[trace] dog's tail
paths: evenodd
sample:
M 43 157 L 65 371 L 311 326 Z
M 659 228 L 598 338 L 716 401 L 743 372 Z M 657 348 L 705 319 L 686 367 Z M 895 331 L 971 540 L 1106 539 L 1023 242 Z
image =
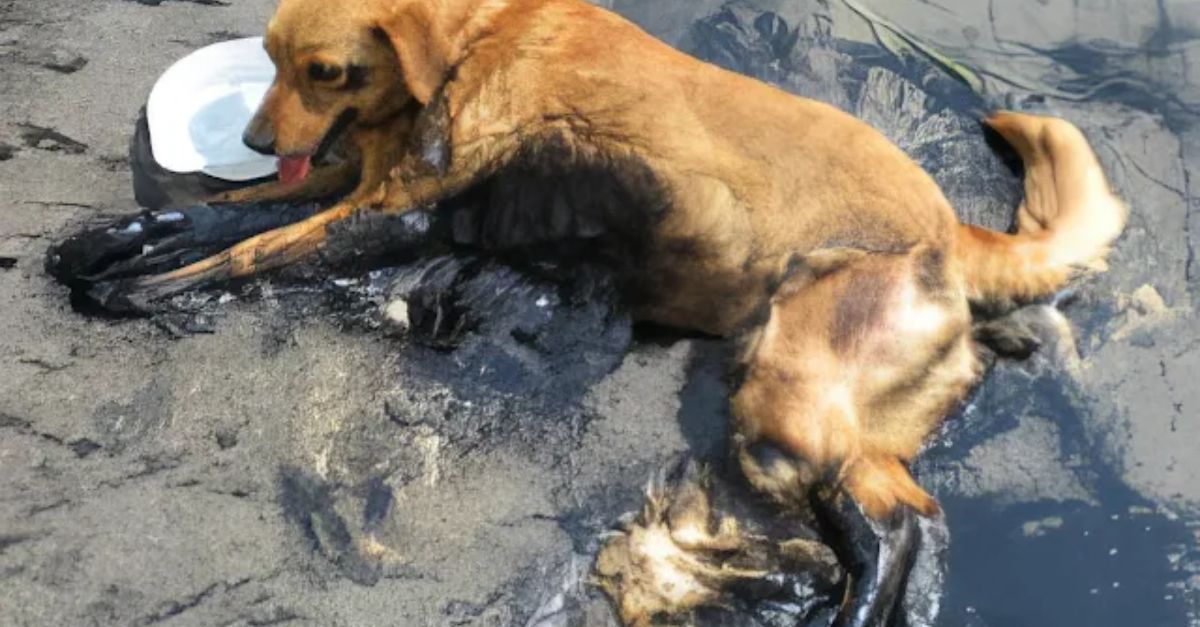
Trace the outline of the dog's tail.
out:
M 1126 207 L 1112 192 L 1094 153 L 1083 134 L 1073 125 L 1061 119 L 1000 111 L 985 122 L 1007 140 L 1020 155 L 1025 164 L 1025 199 L 1018 211 L 1017 234 L 1005 234 L 968 225 L 960 225 L 956 250 L 964 271 L 970 299 L 976 301 L 1005 299 L 1026 300 L 1053 293 L 1076 271 L 1083 268 L 1102 269 L 1110 245 L 1121 233 L 1127 217 Z

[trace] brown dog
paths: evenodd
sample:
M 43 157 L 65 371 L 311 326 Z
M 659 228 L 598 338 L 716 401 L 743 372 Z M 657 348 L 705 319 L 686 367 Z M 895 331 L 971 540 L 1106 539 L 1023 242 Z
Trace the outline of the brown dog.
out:
M 903 579 L 905 550 L 913 542 L 912 512 L 933 515 L 938 505 L 912 479 L 905 464 L 979 374 L 970 333 L 969 301 L 1033 298 L 1054 291 L 1075 269 L 1101 260 L 1126 218 L 1083 135 L 1067 122 L 1012 113 L 998 114 L 988 121 L 1026 160 L 1026 196 L 1014 236 L 962 225 L 932 179 L 877 131 L 830 106 L 793 96 L 757 81 L 699 62 L 652 38 L 621 17 L 581 0 L 282 0 L 265 39 L 279 75 L 244 138 L 249 146 L 281 158 L 281 183 L 236 194 L 235 199 L 296 198 L 325 192 L 357 176 L 357 186 L 343 201 L 308 220 L 252 238 L 215 257 L 135 284 L 150 296 L 282 266 L 320 249 L 329 226 L 360 211 L 402 212 L 464 194 L 481 194 L 491 211 L 482 240 L 497 248 L 584 237 L 623 272 L 625 293 L 640 319 L 728 336 L 750 327 L 743 356 L 745 378 L 733 398 L 741 462 L 753 484 L 784 501 L 803 499 L 822 486 L 832 525 L 873 537 L 840 555 L 857 577 L 840 620 L 852 625 L 885 623 Z M 358 150 L 356 162 L 308 172 L 332 142 L 342 138 Z

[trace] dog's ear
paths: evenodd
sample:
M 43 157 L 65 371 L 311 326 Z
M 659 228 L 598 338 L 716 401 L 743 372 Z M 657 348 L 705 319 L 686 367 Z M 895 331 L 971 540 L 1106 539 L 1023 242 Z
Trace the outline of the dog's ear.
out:
M 385 38 L 396 53 L 407 89 L 413 97 L 423 105 L 428 104 L 448 75 L 450 47 L 446 34 L 439 30 L 433 10 L 423 3 L 412 3 L 380 21 L 375 31 L 376 35 Z

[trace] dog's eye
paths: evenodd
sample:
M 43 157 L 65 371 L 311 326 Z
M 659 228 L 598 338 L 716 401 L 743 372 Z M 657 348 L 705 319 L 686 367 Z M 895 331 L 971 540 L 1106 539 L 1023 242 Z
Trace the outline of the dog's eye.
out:
M 311 80 L 319 82 L 330 82 L 336 80 L 342 76 L 342 70 L 340 67 L 317 62 L 311 62 L 308 66 L 308 75 Z

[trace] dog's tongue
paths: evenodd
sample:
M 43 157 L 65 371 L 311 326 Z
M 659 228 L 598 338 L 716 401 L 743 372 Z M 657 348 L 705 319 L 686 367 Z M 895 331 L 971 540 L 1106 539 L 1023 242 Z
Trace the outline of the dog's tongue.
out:
M 279 182 L 286 184 L 302 181 L 308 176 L 311 168 L 311 157 L 307 156 L 302 156 L 298 157 L 279 157 L 277 166 Z

